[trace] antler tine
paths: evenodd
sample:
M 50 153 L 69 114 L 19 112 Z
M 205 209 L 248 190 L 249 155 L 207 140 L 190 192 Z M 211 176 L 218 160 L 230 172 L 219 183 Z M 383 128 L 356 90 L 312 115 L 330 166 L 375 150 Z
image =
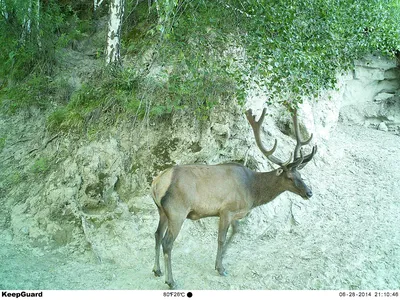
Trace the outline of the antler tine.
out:
M 290 164 L 290 168 L 295 169 L 297 168 L 303 163 L 304 159 L 303 153 L 301 149 L 300 150 L 300 157 L 296 160 L 295 160 Z
M 252 127 L 256 142 L 258 147 L 265 156 L 272 162 L 282 167 L 284 167 L 290 163 L 292 155 L 288 161 L 284 162 L 277 158 L 272 155 L 276 149 L 277 145 L 277 139 L 275 139 L 275 142 L 273 147 L 271 150 L 267 150 L 264 146 L 261 141 L 260 135 L 260 131 L 261 125 L 264 119 L 266 111 L 266 108 L 264 108 L 260 117 L 258 121 L 255 120 L 255 116 L 253 116 L 252 111 L 251 109 L 247 110 L 246 112 L 246 116 L 249 122 Z
M 297 110 L 295 110 L 293 116 L 293 121 L 295 134 L 296 140 L 296 145 L 294 153 L 294 160 L 296 160 L 299 158 L 300 152 L 301 147 L 305 145 L 309 144 L 313 137 L 313 134 L 311 134 L 309 138 L 307 140 L 303 141 L 301 139 L 300 134 L 300 130 L 297 117 Z
M 302 161 L 297 168 L 299 170 L 303 168 L 310 160 L 311 162 L 311 160 L 317 151 L 317 145 L 315 145 L 314 147 L 313 145 L 312 151 L 311 153 L 304 157 Z
M 293 121 L 296 140 L 296 144 L 294 152 L 294 161 L 288 166 L 291 168 L 296 168 L 300 169 L 304 167 L 312 158 L 316 152 L 317 150 L 317 146 L 313 146 L 312 152 L 304 157 L 301 151 L 302 146 L 309 144 L 313 137 L 312 133 L 309 138 L 307 140 L 303 141 L 301 139 L 300 134 L 300 130 L 297 117 L 297 110 L 295 110 L 293 116 Z

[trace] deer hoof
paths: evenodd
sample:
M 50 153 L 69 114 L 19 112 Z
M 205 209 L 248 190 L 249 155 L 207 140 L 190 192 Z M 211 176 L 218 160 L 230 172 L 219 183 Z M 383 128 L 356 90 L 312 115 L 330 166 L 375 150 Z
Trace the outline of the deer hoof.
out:
M 161 277 L 163 274 L 161 270 L 154 270 L 153 268 L 153 272 L 156 277 Z
M 217 269 L 218 272 L 220 276 L 222 276 L 226 277 L 228 275 L 227 271 L 223 268 L 221 269 Z
M 177 285 L 176 282 L 172 281 L 173 282 L 165 282 L 169 287 L 172 291 L 173 290 L 177 289 Z

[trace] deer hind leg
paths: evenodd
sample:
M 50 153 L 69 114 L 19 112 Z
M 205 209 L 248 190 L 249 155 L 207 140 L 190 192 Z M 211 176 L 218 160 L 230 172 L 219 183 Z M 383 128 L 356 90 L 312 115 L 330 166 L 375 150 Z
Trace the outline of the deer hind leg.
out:
M 153 269 L 154 274 L 158 277 L 162 276 L 162 272 L 160 266 L 160 253 L 161 241 L 165 233 L 168 224 L 168 220 L 163 209 L 164 208 L 158 207 L 159 217 L 159 222 L 158 227 L 155 233 L 155 263 Z
M 176 284 L 173 278 L 172 271 L 171 259 L 171 255 L 173 244 L 175 240 L 179 233 L 183 223 L 187 215 L 181 218 L 176 218 L 178 216 L 174 216 L 176 219 L 172 220 L 168 218 L 168 227 L 165 235 L 162 240 L 162 244 L 164 256 L 165 266 L 165 284 L 169 285 L 170 289 L 176 289 Z
M 222 264 L 222 261 L 223 255 L 225 251 L 224 250 L 226 239 L 227 234 L 231 221 L 229 214 L 222 214 L 221 213 L 219 222 L 218 243 L 218 247 L 216 261 L 215 268 L 221 276 L 226 276 L 227 274 L 226 270 L 225 269 Z

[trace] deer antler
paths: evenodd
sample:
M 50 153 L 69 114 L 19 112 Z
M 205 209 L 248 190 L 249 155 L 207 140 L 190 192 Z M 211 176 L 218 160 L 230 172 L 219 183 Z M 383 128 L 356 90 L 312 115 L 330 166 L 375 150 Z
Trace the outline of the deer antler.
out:
M 293 114 L 293 121 L 296 140 L 296 144 L 294 152 L 294 158 L 293 162 L 288 165 L 288 168 L 297 169 L 295 168 L 300 169 L 304 167 L 313 157 L 317 150 L 317 146 L 313 146 L 311 153 L 305 156 L 303 156 L 301 149 L 302 146 L 309 144 L 313 137 L 312 133 L 309 138 L 307 140 L 303 141 L 302 142 L 300 135 L 300 131 L 297 116 L 297 110 L 295 110 Z
M 255 120 L 255 116 L 253 116 L 252 111 L 251 109 L 247 110 L 246 112 L 246 116 L 249 122 L 252 127 L 255 138 L 257 145 L 263 154 L 272 162 L 282 167 L 286 167 L 289 163 L 291 160 L 291 156 L 287 162 L 284 162 L 272 155 L 276 149 L 277 145 L 277 139 L 275 139 L 275 142 L 273 147 L 271 150 L 267 150 L 264 146 L 261 141 L 260 134 L 260 128 L 266 113 L 266 108 L 264 108 L 262 113 L 261 116 L 258 121 Z

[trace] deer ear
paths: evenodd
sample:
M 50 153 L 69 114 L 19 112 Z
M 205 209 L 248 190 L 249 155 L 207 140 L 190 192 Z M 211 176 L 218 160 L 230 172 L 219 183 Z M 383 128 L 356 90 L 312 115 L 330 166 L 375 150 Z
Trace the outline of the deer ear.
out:
M 283 172 L 284 170 L 280 168 L 276 170 L 276 176 L 280 176 Z

